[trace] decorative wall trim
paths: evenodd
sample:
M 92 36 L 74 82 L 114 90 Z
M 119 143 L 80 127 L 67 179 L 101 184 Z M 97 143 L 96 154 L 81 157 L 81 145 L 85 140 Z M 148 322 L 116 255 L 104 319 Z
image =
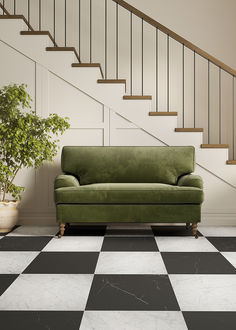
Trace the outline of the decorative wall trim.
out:
M 204 213 L 203 211 L 202 216 L 201 226 L 235 226 L 236 220 L 236 213 Z M 24 213 L 20 214 L 19 224 L 24 225 L 32 225 L 32 219 L 34 219 L 34 225 L 51 225 L 51 224 L 55 225 L 56 221 L 56 213 L 54 212 L 44 212 L 46 213 L 40 212 L 26 212 L 28 213 Z M 158 223 L 158 225 L 175 225 L 176 224 L 171 223 L 170 224 L 166 223 Z M 142 225 L 157 225 L 156 223 L 145 223 Z M 121 225 L 123 224 L 116 223 L 114 224 L 119 225 L 123 226 Z M 136 223 L 134 223 L 135 226 L 139 225 Z

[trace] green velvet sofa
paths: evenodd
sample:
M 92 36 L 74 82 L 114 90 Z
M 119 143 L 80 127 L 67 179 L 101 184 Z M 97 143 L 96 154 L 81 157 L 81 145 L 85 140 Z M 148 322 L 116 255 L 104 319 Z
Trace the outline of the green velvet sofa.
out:
M 57 221 L 60 226 L 59 239 L 64 233 L 65 225 L 71 223 L 126 223 L 185 223 L 188 228 L 191 222 L 193 234 L 197 239 L 197 224 L 201 219 L 201 205 L 203 201 L 203 185 L 201 177 L 190 173 L 194 172 L 195 162 L 195 151 L 193 146 L 175 147 L 109 147 L 65 146 L 62 151 L 61 160 L 61 167 L 64 174 L 57 176 L 54 185 L 54 194 L 56 206 Z

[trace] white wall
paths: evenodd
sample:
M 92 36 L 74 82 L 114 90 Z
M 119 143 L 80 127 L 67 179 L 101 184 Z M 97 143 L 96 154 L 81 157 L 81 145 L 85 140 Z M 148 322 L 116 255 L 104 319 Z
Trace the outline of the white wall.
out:
M 15 82 L 28 84 L 28 90 L 33 99 L 33 106 L 39 115 L 47 116 L 50 112 L 55 112 L 62 116 L 69 116 L 71 124 L 71 128 L 63 136 L 60 143 L 61 146 L 66 145 L 151 145 L 155 146 L 163 145 L 156 137 L 139 128 L 99 102 L 54 74 L 47 69 L 11 47 L 0 40 L 0 52 L 1 56 L 0 67 L 0 86 Z M 17 178 L 17 183 L 26 186 L 26 191 L 23 196 L 20 212 L 20 223 L 29 224 L 55 224 L 55 208 L 53 200 L 53 182 L 55 177 L 60 171 L 60 150 L 53 165 L 46 164 L 36 172 L 27 169 L 20 172 Z M 195 171 L 203 177 L 205 185 L 205 202 L 203 206 L 203 224 L 235 224 L 236 212 L 235 200 L 236 196 L 236 189 L 231 186 L 213 174 L 198 166 Z
M 176 1 L 170 0 L 126 0 L 126 2 L 142 11 L 170 29 L 222 61 L 226 64 L 236 69 L 236 40 L 235 36 L 236 32 L 236 19 L 235 21 L 236 4 L 236 0 L 180 0 Z
M 33 99 L 33 106 L 39 115 L 47 116 L 51 112 L 56 112 L 60 115 L 71 117 L 71 129 L 67 131 L 61 140 L 61 145 L 161 145 L 157 135 L 149 134 L 147 129 L 143 130 L 123 118 L 107 107 L 93 95 L 93 97 L 68 82 L 65 75 L 61 77 L 55 72 L 66 72 L 67 60 L 72 62 L 72 56 L 63 54 L 46 54 L 55 62 L 53 68 L 49 71 L 33 54 L 43 50 L 46 45 L 41 37 L 30 37 L 25 53 L 22 47 L 17 51 L 20 41 L 19 31 L 17 31 L 17 41 L 13 47 L 7 41 L 7 31 L 0 31 L 2 37 L 4 34 L 5 41 L 0 41 L 0 86 L 15 82 L 28 84 L 28 90 Z M 56 174 L 60 172 L 60 151 L 54 165 L 46 165 L 35 173 L 33 170 L 24 170 L 17 176 L 17 182 L 27 187 L 24 195 L 20 214 L 22 223 L 34 224 L 55 223 L 55 210 L 53 200 L 53 181 Z M 203 208 L 203 224 L 236 224 L 236 207 L 235 203 L 236 191 L 234 187 L 222 179 L 217 172 L 207 170 L 207 162 L 204 162 L 204 168 L 197 166 L 196 171 L 204 178 L 206 199 Z M 179 111 L 179 121 L 182 121 L 181 58 L 181 49 L 175 42 L 171 42 L 170 46 L 172 50 L 170 61 L 172 90 L 170 100 L 172 110 Z M 197 91 L 199 98 L 197 105 L 198 109 L 197 126 L 203 127 L 207 130 L 207 107 L 206 90 L 202 87 L 206 86 L 206 79 L 204 70 L 205 64 L 198 58 L 198 78 Z M 229 116 L 222 119 L 226 122 L 223 142 L 232 141 L 232 97 L 226 84 L 230 86 L 227 75 L 223 76 L 225 83 L 223 87 L 222 104 Z M 211 75 L 213 79 L 211 86 L 211 116 L 216 119 L 212 123 L 214 137 L 217 141 L 219 128 L 218 117 L 218 73 L 215 68 L 211 66 Z M 159 106 L 164 109 L 166 105 L 166 93 L 163 87 L 166 83 L 166 69 L 164 56 L 166 41 L 160 32 L 160 38 L 159 61 L 160 70 L 159 76 L 162 83 L 159 87 Z M 192 74 L 191 69 L 192 55 L 186 51 L 186 82 L 185 102 L 187 108 L 192 109 Z M 151 54 L 153 50 L 153 34 L 146 25 L 145 32 L 150 43 L 145 52 L 145 57 L 147 72 L 146 81 L 153 80 L 153 66 L 148 66 L 153 60 Z M 125 23 L 128 24 L 128 17 L 124 16 L 124 24 L 120 26 L 120 37 L 126 34 L 126 38 L 122 39 L 122 49 L 129 55 L 128 43 L 129 38 L 125 28 Z M 111 28 L 109 52 L 113 62 L 109 62 L 110 70 L 114 69 L 115 60 L 114 29 Z M 154 16 L 155 8 L 150 4 L 167 11 L 167 1 L 157 2 L 149 0 L 150 5 L 145 10 L 152 10 L 151 15 L 162 23 L 167 24 Z M 97 30 L 93 35 L 93 41 L 98 47 L 94 60 L 98 61 L 102 56 L 103 44 L 96 37 Z M 140 75 L 140 56 L 135 61 L 136 71 L 133 76 L 137 78 L 134 84 L 134 91 L 138 92 L 139 85 L 137 82 Z M 76 33 L 76 16 L 70 21 L 71 37 L 68 42 L 72 43 Z M 215 153 L 213 161 L 219 169 L 225 164 L 225 157 L 218 157 Z M 109 24 L 114 27 L 114 3 L 111 2 Z M 142 110 L 140 105 L 138 110 L 133 108 L 138 119 L 147 114 L 147 109 Z M 169 120 L 165 127 L 166 138 L 174 132 Z M 126 74 L 125 55 L 119 64 L 121 74 Z M 174 21 L 175 10 L 172 14 L 172 23 L 176 22 L 176 32 L 189 39 L 187 35 L 183 34 L 178 29 L 178 21 Z M 190 112 L 185 115 L 186 125 L 191 125 L 193 119 Z M 96 75 L 88 73 L 84 86 L 87 88 L 90 83 L 91 76 L 95 79 Z M 51 11 L 49 10 L 43 21 L 43 28 L 47 27 L 47 22 L 51 16 Z M 135 48 L 140 55 L 140 41 L 137 34 Z M 63 29 L 58 27 L 57 31 L 63 43 Z M 89 49 L 85 47 L 83 55 L 84 58 L 89 55 Z M 103 14 L 99 5 L 104 2 L 98 1 L 97 13 Z M 152 92 L 155 87 L 153 82 L 148 88 L 147 92 Z M 140 23 L 137 19 L 134 24 L 138 30 L 140 27 Z M 47 63 L 46 55 L 37 57 Z M 58 10 L 63 12 L 63 1 L 60 0 L 61 6 Z M 116 96 L 111 88 L 109 97 Z M 87 41 L 84 35 L 82 43 L 86 46 Z M 87 22 L 84 16 L 83 23 L 87 29 Z M 12 31 L 10 38 L 14 38 L 15 31 Z M 42 1 L 43 5 L 47 7 L 48 2 Z M 191 31 L 190 27 L 186 28 L 185 33 Z M 62 70 L 57 70 L 58 65 L 62 66 Z M 139 1 L 140 6 L 147 3 Z M 22 0 L 21 4 L 26 5 L 26 1 Z M 81 76 L 86 77 L 86 74 L 80 72 Z M 84 0 L 84 7 L 89 2 Z M 216 20 L 212 15 L 210 21 Z M 69 2 L 76 5 L 75 0 Z M 196 40 L 196 44 L 203 48 L 200 44 Z M 32 51 L 31 47 L 35 47 L 35 51 Z M 96 86 L 94 80 L 91 85 Z M 165 20 L 170 18 L 164 15 Z M 184 1 L 179 1 L 179 6 Z M 121 94 L 123 86 L 119 91 Z M 198 144 L 199 139 L 195 138 Z M 222 155 L 227 153 L 222 151 Z M 232 172 L 232 167 L 229 178 Z

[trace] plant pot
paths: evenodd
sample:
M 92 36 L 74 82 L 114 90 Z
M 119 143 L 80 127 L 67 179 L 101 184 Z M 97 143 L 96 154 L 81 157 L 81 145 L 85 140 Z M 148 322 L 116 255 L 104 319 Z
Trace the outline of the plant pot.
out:
M 0 202 L 0 233 L 7 233 L 11 231 L 12 229 L 16 224 L 18 220 L 18 211 L 17 206 L 19 205 L 19 201 L 8 201 L 4 202 Z

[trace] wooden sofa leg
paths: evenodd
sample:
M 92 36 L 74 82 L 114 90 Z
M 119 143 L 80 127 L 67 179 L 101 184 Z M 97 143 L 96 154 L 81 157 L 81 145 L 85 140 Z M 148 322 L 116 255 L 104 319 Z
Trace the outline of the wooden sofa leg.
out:
M 196 239 L 198 238 L 197 232 L 198 228 L 198 227 L 197 223 L 193 223 L 192 226 L 192 232 Z
M 190 223 L 186 223 L 186 229 L 189 229 L 191 224 Z
M 65 224 L 64 223 L 60 223 L 59 228 L 60 231 L 58 235 L 58 238 L 60 238 L 64 235 L 65 229 Z

